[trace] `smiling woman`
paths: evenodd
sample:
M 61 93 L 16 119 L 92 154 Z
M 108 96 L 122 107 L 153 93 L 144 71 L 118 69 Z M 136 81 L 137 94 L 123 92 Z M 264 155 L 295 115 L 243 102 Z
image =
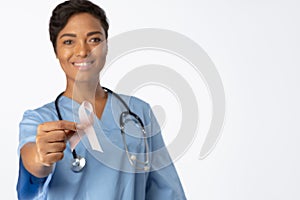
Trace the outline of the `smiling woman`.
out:
M 72 16 L 66 26 L 62 29 L 58 35 L 58 38 L 56 42 L 56 54 L 65 73 L 67 78 L 67 83 L 71 84 L 73 85 L 66 89 L 73 89 L 75 81 L 99 81 L 99 74 L 105 63 L 107 52 L 107 42 L 106 38 L 105 33 L 99 20 L 90 14 L 88 13 L 80 13 Z M 73 90 L 67 90 L 66 93 L 71 94 Z M 81 73 L 85 71 L 88 73 Z M 79 69 L 80 73 L 77 73 Z
M 153 199 L 157 200 L 176 199 L 186 199 L 177 173 L 167 151 L 163 151 L 160 158 L 155 157 L 151 153 L 162 149 L 166 149 L 161 134 L 158 124 L 149 105 L 138 98 L 114 93 L 108 89 L 104 89 L 100 84 L 99 74 L 105 64 L 107 53 L 107 47 L 108 25 L 105 13 L 101 8 L 89 1 L 81 0 L 70 0 L 58 5 L 53 11 L 50 21 L 49 31 L 55 54 L 65 74 L 67 83 L 65 91 L 58 96 L 56 100 L 34 110 L 26 110 L 20 125 L 19 145 L 20 161 L 19 176 L 17 190 L 19 199 L 125 199 Z M 104 138 L 99 142 L 104 144 L 105 151 L 100 151 L 109 162 L 113 161 L 115 168 L 104 162 L 100 162 L 94 154 L 84 142 L 87 136 L 91 146 L 100 138 Z M 139 136 L 133 135 L 132 129 L 128 131 L 123 129 L 128 126 L 128 121 L 139 124 L 142 128 L 137 131 L 143 133 Z M 81 120 L 80 114 L 82 105 L 91 105 L 86 107 L 90 113 L 88 121 Z M 153 160 L 169 163 L 163 169 L 158 169 L 151 165 L 149 158 Z M 89 132 L 94 129 L 96 123 L 101 124 L 101 131 L 97 132 L 93 141 L 91 143 Z M 121 150 L 121 154 L 115 154 L 114 149 Z M 127 166 L 131 167 L 129 171 L 124 170 Z M 72 157 L 76 161 L 71 163 Z M 77 152 L 85 158 L 78 156 Z M 120 116 L 117 120 L 114 116 Z M 142 161 L 140 157 L 146 158 Z

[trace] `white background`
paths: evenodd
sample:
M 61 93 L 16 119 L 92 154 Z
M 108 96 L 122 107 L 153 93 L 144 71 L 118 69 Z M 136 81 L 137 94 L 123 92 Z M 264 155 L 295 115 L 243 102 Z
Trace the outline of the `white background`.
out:
M 175 163 L 188 199 L 221 200 L 281 200 L 286 199 L 293 200 L 300 199 L 300 162 L 299 158 L 300 146 L 299 124 L 300 114 L 299 74 L 300 28 L 300 3 L 295 0 L 254 0 L 200 1 L 192 0 L 141 1 L 137 0 L 125 1 L 96 1 L 106 10 L 111 26 L 109 37 L 138 28 L 160 28 L 172 30 L 185 35 L 195 41 L 206 51 L 217 67 L 224 84 L 227 101 L 226 121 L 221 138 L 213 152 L 205 160 L 197 160 L 204 136 L 199 136 L 186 154 Z M 0 169 L 1 195 L 8 199 L 16 199 L 15 185 L 17 180 L 18 164 L 17 148 L 18 142 L 18 125 L 25 110 L 35 108 L 53 100 L 60 91 L 64 89 L 64 76 L 54 55 L 48 34 L 48 23 L 51 11 L 59 1 L 19 1 L 4 1 L 0 7 L 1 35 L 1 115 L 1 130 L 0 151 L 2 155 Z

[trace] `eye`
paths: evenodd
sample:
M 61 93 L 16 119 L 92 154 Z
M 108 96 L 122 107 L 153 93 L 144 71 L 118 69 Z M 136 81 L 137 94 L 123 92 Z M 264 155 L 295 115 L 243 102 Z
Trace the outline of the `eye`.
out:
M 100 38 L 92 38 L 88 41 L 91 43 L 98 43 L 102 42 L 102 39 Z
M 63 41 L 63 44 L 68 45 L 74 44 L 73 43 L 73 41 L 71 40 L 67 40 Z

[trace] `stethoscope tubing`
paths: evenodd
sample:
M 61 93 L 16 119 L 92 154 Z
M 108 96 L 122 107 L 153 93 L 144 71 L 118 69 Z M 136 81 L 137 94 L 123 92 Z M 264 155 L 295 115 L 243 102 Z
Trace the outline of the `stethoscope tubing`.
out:
M 125 148 L 126 153 L 129 161 L 132 166 L 139 170 L 143 170 L 148 171 L 149 169 L 150 162 L 149 161 L 149 148 L 148 143 L 146 137 L 146 133 L 144 125 L 141 119 L 138 115 L 131 111 L 129 107 L 126 103 L 119 95 L 115 93 L 111 90 L 105 87 L 102 87 L 104 90 L 110 93 L 116 97 L 124 106 L 127 110 L 127 111 L 122 112 L 120 116 L 120 123 L 121 133 L 123 140 L 123 141 Z M 137 120 L 141 127 L 144 140 L 144 144 L 146 149 L 145 161 L 141 161 L 134 156 L 135 155 L 130 155 L 127 145 L 124 130 L 125 122 L 122 120 L 125 115 L 131 115 Z M 72 165 L 72 170 L 75 172 L 80 172 L 85 166 L 86 162 L 85 158 L 82 157 L 77 155 L 75 148 L 72 151 L 73 160 Z M 64 93 L 65 92 L 61 92 L 57 97 L 55 101 L 55 106 L 58 117 L 59 120 L 63 120 L 61 114 L 58 102 L 60 98 Z M 143 164 L 145 166 L 142 168 L 138 167 L 134 165 L 134 161 L 139 164 Z

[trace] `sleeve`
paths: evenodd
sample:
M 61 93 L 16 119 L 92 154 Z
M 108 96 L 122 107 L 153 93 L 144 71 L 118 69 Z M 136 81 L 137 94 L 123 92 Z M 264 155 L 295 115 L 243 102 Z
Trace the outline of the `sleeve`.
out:
M 24 114 L 22 119 L 19 125 L 19 138 L 18 155 L 20 155 L 20 151 L 23 146 L 27 143 L 31 142 L 35 142 L 37 128 L 39 124 L 43 123 L 43 121 L 41 117 L 36 110 L 26 110 Z
M 37 111 L 29 110 L 24 113 L 22 121 L 20 122 L 19 131 L 19 144 L 18 148 L 19 162 L 19 173 L 17 185 L 17 189 L 18 199 L 22 200 L 29 199 L 44 199 L 47 192 L 47 188 L 53 174 L 51 174 L 47 177 L 43 178 L 38 178 L 29 173 L 25 168 L 22 161 L 20 154 L 20 150 L 26 143 L 31 142 L 35 142 L 37 126 L 41 123 L 43 123 L 42 119 L 39 115 Z
M 178 200 L 185 200 L 186 198 L 179 178 L 174 165 L 167 149 L 164 143 L 159 125 L 149 105 L 149 120 L 147 120 L 147 124 L 146 128 L 150 131 L 150 137 L 148 138 L 150 149 L 151 170 L 148 177 L 147 181 L 146 192 L 146 200 L 163 200 L 167 199 Z

